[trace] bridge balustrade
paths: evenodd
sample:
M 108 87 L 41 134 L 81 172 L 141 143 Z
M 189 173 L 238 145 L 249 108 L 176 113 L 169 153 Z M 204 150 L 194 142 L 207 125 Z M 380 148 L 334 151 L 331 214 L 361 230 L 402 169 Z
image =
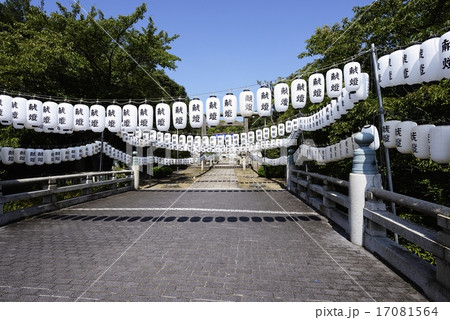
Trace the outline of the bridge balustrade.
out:
M 84 202 L 96 199 L 131 190 L 134 188 L 134 180 L 133 171 L 129 170 L 122 171 L 113 171 L 89 173 L 47 177 L 23 179 L 0 181 L 0 226 L 28 217 L 45 212 L 59 209 Z
M 422 289 L 434 301 L 450 301 L 450 208 L 374 187 L 366 189 L 363 209 L 364 223 L 363 246 L 399 271 Z M 327 217 L 350 234 L 349 211 L 350 207 L 349 182 L 331 177 L 301 170 L 293 169 L 290 178 L 290 191 Z M 386 204 L 392 203 L 435 218 L 439 230 L 432 230 L 406 220 L 387 211 Z M 419 247 L 432 253 L 436 259 L 436 266 L 429 263 L 399 245 L 386 234 L 388 230 L 406 239 Z

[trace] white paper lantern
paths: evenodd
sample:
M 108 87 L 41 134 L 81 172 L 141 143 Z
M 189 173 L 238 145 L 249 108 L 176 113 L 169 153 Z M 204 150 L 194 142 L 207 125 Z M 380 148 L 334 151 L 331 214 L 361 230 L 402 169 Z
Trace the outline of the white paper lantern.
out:
M 76 104 L 73 109 L 73 130 L 76 131 L 85 131 L 89 129 L 89 108 L 87 105 L 81 104 Z
M 344 72 L 343 70 L 344 76 L 345 88 L 346 88 L 348 92 L 354 92 L 358 90 L 360 86 L 361 82 L 361 67 L 359 63 L 357 62 L 348 62 L 344 67 Z
M 145 103 L 141 104 L 138 108 L 138 128 L 143 131 L 153 130 L 153 106 Z
M 213 127 L 219 125 L 220 121 L 220 100 L 215 96 L 210 96 L 206 101 L 206 121 L 208 125 L 209 126 Z
M 25 156 L 25 164 L 28 166 L 32 166 L 36 164 L 37 159 L 36 154 L 36 150 L 34 149 L 26 149 Z
M 217 143 L 217 138 L 215 136 L 211 136 L 210 139 L 210 143 L 209 143 L 211 147 L 216 147 Z
M 58 106 L 58 124 L 59 132 L 64 133 L 70 133 L 73 131 L 74 115 L 74 108 L 72 104 L 66 103 L 60 103 Z
M 377 65 L 378 73 L 378 79 L 380 86 L 384 88 L 386 87 L 390 87 L 392 86 L 391 81 L 389 75 L 390 69 L 389 65 L 390 59 L 389 55 L 384 55 L 378 59 Z
M 179 144 L 182 146 L 186 145 L 186 136 L 184 135 L 180 135 L 179 138 Z
M 306 80 L 302 79 L 295 79 L 291 84 L 291 99 L 292 105 L 294 109 L 299 109 L 305 107 L 307 99 L 307 84 Z
M 54 163 L 54 155 L 53 150 L 44 150 L 44 163 L 50 165 Z
M 412 121 L 403 121 L 396 125 L 395 129 L 396 143 L 396 147 L 399 152 L 405 154 L 411 154 L 412 152 L 412 147 L 411 132 L 414 127 L 417 126 L 417 123 Z
M 106 110 L 106 127 L 110 132 L 117 133 L 121 131 L 122 115 L 122 109 L 120 106 L 116 105 L 109 105 Z
M 42 111 L 43 127 L 43 131 L 48 133 L 56 131 L 58 124 L 58 104 L 52 101 L 48 101 L 43 103 Z
M 85 144 L 84 146 L 80 146 L 80 150 L 81 156 L 82 158 L 86 158 L 87 156 L 87 147 Z
M 257 111 L 260 117 L 266 117 L 271 115 L 271 91 L 269 88 L 265 87 L 260 87 L 257 91 Z
M 129 104 L 126 105 L 122 107 L 122 126 L 121 130 L 124 132 L 132 133 L 136 131 L 137 130 L 138 122 L 138 111 L 136 106 Z
M 70 153 L 69 149 L 64 148 L 62 149 L 61 150 L 61 160 L 62 162 L 66 162 L 70 160 Z
M 156 105 L 155 110 L 155 118 L 157 130 L 163 132 L 168 131 L 170 127 L 170 121 L 171 109 L 169 105 L 165 103 L 160 103 Z
M 32 99 L 27 101 L 26 110 L 27 108 L 27 122 L 24 124 L 29 128 L 39 128 L 42 124 L 42 114 L 43 104 L 40 100 Z
M 54 159 L 54 164 L 60 164 L 62 160 L 62 154 L 61 149 L 53 149 Z
M 297 131 L 301 128 L 299 128 L 300 126 L 299 122 L 300 122 L 298 118 L 293 120 L 292 121 L 292 129 L 293 131 Z
M 18 164 L 22 164 L 25 163 L 26 151 L 26 149 L 22 148 L 15 148 L 14 151 L 14 162 Z
M 44 155 L 44 150 L 42 149 L 36 149 L 36 165 L 41 166 L 39 165 L 43 165 L 45 160 Z
M 440 55 L 439 44 L 440 38 L 435 37 L 427 40 L 421 44 L 419 57 L 420 61 L 420 77 L 422 81 L 426 82 L 437 81 L 443 79 L 442 66 L 440 63 Z
M 217 138 L 217 145 L 221 147 L 224 146 L 224 136 L 222 135 L 218 135 Z
M 244 132 L 242 133 L 241 134 L 241 138 L 240 136 L 241 142 L 242 145 L 246 145 L 248 142 L 248 134 Z
M 68 161 L 75 161 L 76 157 L 76 152 L 74 147 L 69 147 L 68 149 L 67 147 L 68 153 Z M 105 145 L 107 146 L 104 146 L 103 151 L 106 155 L 109 155 L 108 151 L 110 150 L 110 146 L 109 145 Z
M 324 97 L 325 80 L 323 74 L 317 73 L 315 73 L 309 77 L 309 81 L 308 83 L 309 89 L 309 93 L 310 101 L 313 103 L 320 103 L 323 101 Z
M 86 147 L 86 156 L 89 157 L 94 155 L 95 148 L 95 144 L 91 143 L 92 144 L 87 144 Z
M 363 127 L 361 131 L 363 133 L 368 133 L 373 135 L 374 137 L 374 141 L 368 146 L 371 148 L 375 150 L 378 150 L 380 146 L 380 141 L 378 129 L 373 125 L 367 125 Z
M 205 136 L 201 137 L 201 142 L 202 146 L 208 147 L 210 143 L 210 138 L 208 136 Z
M 278 130 L 277 131 L 277 126 L 274 125 L 270 127 L 270 135 L 272 139 L 275 139 L 276 138 L 278 134 L 277 132 Z
M 441 125 L 434 128 L 430 129 L 429 133 L 430 143 L 430 156 L 432 160 L 440 164 L 445 164 L 450 163 L 450 125 Z
M 330 104 L 331 107 L 330 107 L 332 115 L 333 115 L 332 120 L 333 124 L 338 118 L 339 120 L 342 116 L 342 111 L 341 113 L 342 108 L 340 102 L 337 100 L 332 100 Z
M 278 112 L 284 112 L 288 109 L 289 105 L 289 96 L 290 98 L 289 91 L 289 86 L 285 83 L 279 83 L 275 85 L 274 90 L 274 100 L 275 110 Z
M 255 135 L 254 131 L 249 131 L 248 134 L 248 143 L 250 144 L 254 144 L 255 142 Z
M 355 146 L 353 136 L 351 136 L 346 139 L 346 147 L 348 148 L 349 154 L 349 158 L 352 158 L 354 154 Z
M 263 141 L 263 131 L 261 129 L 257 129 L 256 132 L 256 141 L 259 142 Z
M 105 120 L 106 118 L 105 113 L 105 109 L 102 105 L 95 104 L 90 107 L 90 112 L 89 123 L 90 129 L 94 132 L 102 132 L 105 128 Z
M 395 86 L 404 84 L 403 69 L 403 54 L 404 50 L 397 50 L 393 52 L 392 52 L 389 57 L 389 76 L 391 83 L 392 86 Z
M 284 136 L 285 134 L 285 125 L 284 123 L 280 123 L 279 125 L 278 123 L 278 132 L 279 136 Z
M 269 140 L 270 136 L 271 130 L 268 129 L 270 128 L 263 128 L 263 140 Z M 276 131 L 276 126 L 275 129 Z
M 287 120 L 285 125 L 286 133 L 290 134 L 292 131 L 292 122 L 291 120 Z
M 10 125 L 12 122 L 13 117 L 12 114 L 13 110 L 12 109 L 13 98 L 7 95 L 0 95 L 0 123 L 3 125 Z
M 191 146 L 193 145 L 194 137 L 192 135 L 188 135 L 186 141 L 187 141 L 187 145 Z
M 343 74 L 341 69 L 337 68 L 333 68 L 333 69 L 328 70 L 326 74 L 326 84 L 327 94 L 329 98 L 338 98 L 342 89 Z
M 341 109 L 340 113 L 342 114 L 346 114 L 354 107 L 354 103 L 352 102 L 350 98 L 350 94 L 347 90 L 346 88 L 343 88 L 341 92 L 341 96 L 338 100 L 338 103 L 340 103 L 340 107 Z
M 78 146 L 74 148 L 75 150 L 75 160 L 81 160 L 82 157 L 82 153 L 81 148 L 82 147 Z
M 441 77 L 449 79 L 450 77 L 450 31 L 440 37 L 439 46 L 439 57 L 441 69 Z
M 234 147 L 235 146 L 239 146 L 239 140 L 240 142 L 239 138 L 239 134 L 233 134 L 232 138 L 233 142 Z
M 189 120 L 191 128 L 201 128 L 203 124 L 204 119 L 203 112 L 203 103 L 200 99 L 196 98 L 195 98 L 189 102 Z
M 341 156 L 342 159 L 350 158 L 350 152 L 347 140 L 341 140 L 339 144 L 340 144 L 340 148 Z
M 1 159 L 2 163 L 6 165 L 10 165 L 14 163 L 15 161 L 15 159 L 14 148 L 10 147 L 2 147 L 0 152 L 1 154 Z
M 386 121 L 382 127 L 382 137 L 383 143 L 386 148 L 395 148 L 396 146 L 396 139 L 395 130 L 396 126 L 401 122 L 397 120 L 389 120 L 391 121 Z
M 361 84 L 358 90 L 355 92 L 349 94 L 350 99 L 353 103 L 357 103 L 357 102 L 366 100 L 368 98 L 370 91 L 370 82 L 369 84 L 370 79 L 369 75 L 366 73 L 362 73 L 361 76 Z
M 223 117 L 225 122 L 228 123 L 232 123 L 236 120 L 237 114 L 237 98 L 231 93 L 227 93 L 223 98 Z
M 407 85 L 417 84 L 421 82 L 420 75 L 420 59 L 419 61 L 420 53 L 420 44 L 410 46 L 403 51 L 403 75 L 404 83 L 409 84 Z
M 254 107 L 254 96 L 253 92 L 247 89 L 243 91 L 242 91 L 239 96 L 239 100 L 240 112 L 243 117 L 250 117 L 253 115 Z
M 197 149 L 198 148 L 200 147 L 202 142 L 201 137 L 202 136 L 195 136 L 194 139 L 194 145 Z
M 187 105 L 183 102 L 175 102 L 172 107 L 173 124 L 175 129 L 179 130 L 181 129 L 185 129 L 187 124 Z
M 170 133 L 165 133 L 164 136 L 164 143 L 169 144 L 171 143 L 172 139 L 172 137 Z
M 415 157 L 421 159 L 430 159 L 430 152 L 429 133 L 431 129 L 436 126 L 429 124 L 419 125 L 414 127 L 411 131 L 412 151 Z

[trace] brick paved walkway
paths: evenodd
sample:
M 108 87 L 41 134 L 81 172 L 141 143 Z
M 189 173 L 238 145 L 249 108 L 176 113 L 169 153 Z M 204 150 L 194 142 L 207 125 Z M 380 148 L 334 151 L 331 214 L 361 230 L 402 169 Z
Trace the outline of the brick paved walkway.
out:
M 134 191 L 32 218 L 0 229 L 0 301 L 423 301 L 427 300 L 407 283 L 365 250 L 350 243 L 324 218 L 284 190 L 240 189 L 235 180 L 237 169 L 211 169 L 188 189 Z M 223 184 L 233 184 L 232 189 L 221 189 Z M 214 180 L 234 180 L 215 183 Z M 197 189 L 210 187 L 212 182 L 214 189 Z

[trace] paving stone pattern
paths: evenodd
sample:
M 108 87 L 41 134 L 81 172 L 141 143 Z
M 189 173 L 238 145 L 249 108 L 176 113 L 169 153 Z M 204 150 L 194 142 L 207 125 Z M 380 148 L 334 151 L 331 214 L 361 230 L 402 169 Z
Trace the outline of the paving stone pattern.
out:
M 367 251 L 350 243 L 332 224 L 285 190 L 238 190 L 236 182 L 225 182 L 234 184 L 230 191 L 218 182 L 212 190 L 200 190 L 194 182 L 193 188 L 176 190 L 147 190 L 130 192 L 42 215 L 0 228 L 0 301 L 375 301 L 426 301 L 425 297 Z M 210 176 L 202 176 L 207 180 L 234 180 L 234 168 L 219 168 L 210 170 Z

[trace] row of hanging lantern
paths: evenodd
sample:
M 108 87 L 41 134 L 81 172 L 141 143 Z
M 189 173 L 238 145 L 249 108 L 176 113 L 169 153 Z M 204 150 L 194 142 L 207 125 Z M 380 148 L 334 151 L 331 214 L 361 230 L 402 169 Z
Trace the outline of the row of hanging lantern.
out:
M 360 86 L 356 91 L 352 92 L 345 88 L 342 89 L 337 99 L 332 99 L 330 103 L 314 114 L 310 116 L 299 118 L 299 128 L 304 131 L 313 131 L 318 130 L 330 125 L 354 108 L 355 103 L 368 99 L 369 91 L 369 75 L 366 73 L 362 73 L 361 76 Z
M 338 161 L 345 159 L 352 158 L 355 149 L 359 148 L 358 144 L 354 141 L 354 135 L 342 140 L 338 143 L 324 147 L 318 147 L 305 144 L 300 145 L 296 152 L 294 153 L 293 158 L 295 164 L 303 164 L 304 161 L 315 161 L 320 164 L 323 164 Z M 362 128 L 361 132 L 369 133 L 374 136 L 374 142 L 369 147 L 375 150 L 379 148 L 380 144 L 377 127 L 371 125 L 367 125 Z
M 126 164 L 130 165 L 132 161 L 132 157 L 124 152 L 108 144 L 107 142 L 103 142 L 103 153 L 107 156 L 113 159 Z
M 19 164 L 25 164 L 29 166 L 37 165 L 52 164 L 58 164 L 62 162 L 81 160 L 81 159 L 95 155 L 101 151 L 101 142 L 98 142 L 93 143 L 81 146 L 65 148 L 46 149 L 1 147 L 0 148 L 0 162 L 6 165 Z
M 384 55 L 378 59 L 378 80 L 381 87 L 391 87 L 399 85 L 408 85 L 419 84 L 423 82 L 439 81 L 444 78 L 450 79 L 450 31 L 439 37 L 435 37 L 427 40 L 420 44 L 416 44 L 404 49 L 395 51 L 388 55 Z
M 407 154 L 412 154 L 419 159 L 430 159 L 440 164 L 446 164 L 450 163 L 450 125 L 417 124 L 415 121 L 407 121 L 391 120 L 385 122 L 382 129 L 382 137 L 383 143 L 386 148 L 396 148 L 400 153 Z
M 262 155 L 254 154 L 255 153 L 250 153 L 249 156 L 250 159 L 259 163 L 262 164 L 273 166 L 287 165 L 288 161 L 288 157 L 287 156 L 283 156 L 274 159 L 272 158 L 263 157 Z
M 225 122 L 232 123 L 236 120 L 238 113 L 238 103 L 240 107 L 240 112 L 243 117 L 253 116 L 255 101 L 254 93 L 249 90 L 245 90 L 239 94 L 239 100 L 234 94 L 229 93 L 223 97 L 221 102 L 216 96 L 210 96 L 206 101 L 206 107 L 200 99 L 195 98 L 189 102 L 189 106 L 180 101 L 173 103 L 172 107 L 166 103 L 159 103 L 154 107 L 146 103 L 138 106 L 128 104 L 122 107 L 114 104 L 105 107 L 96 103 L 90 107 L 84 104 L 57 103 L 53 101 L 43 102 L 34 98 L 28 100 L 21 97 L 13 97 L 6 95 L 0 95 L 0 123 L 4 125 L 12 125 L 18 129 L 26 128 L 48 133 L 71 133 L 75 131 L 82 131 L 91 130 L 95 132 L 101 132 L 106 129 L 115 133 L 123 131 L 131 133 L 137 130 L 153 130 L 153 121 L 157 130 L 163 132 L 169 131 L 172 122 L 175 129 L 181 130 L 186 128 L 189 114 L 189 123 L 192 128 L 201 128 L 204 120 L 204 107 L 206 111 L 206 123 L 210 126 L 219 126 L 221 114 Z M 309 88 L 309 95 L 311 103 L 320 103 L 324 100 L 325 90 L 325 78 L 321 73 L 310 75 L 308 85 L 304 79 L 297 79 L 293 81 L 290 88 L 286 83 L 278 83 L 274 88 L 274 105 L 277 112 L 284 112 L 288 109 L 290 98 L 294 108 L 303 108 L 306 104 L 307 88 Z M 329 70 L 326 75 L 326 91 L 329 97 L 339 99 L 342 89 L 342 81 L 345 81 L 345 90 L 349 93 L 357 92 L 364 80 L 359 63 L 351 62 L 344 66 L 344 72 L 336 68 Z M 272 93 L 270 88 L 263 86 L 257 90 L 256 105 L 258 114 L 263 117 L 270 116 L 272 111 Z
M 146 157 L 136 157 L 137 164 L 141 166 L 151 165 L 155 164 L 170 165 L 189 165 L 194 164 L 194 159 L 192 158 L 175 159 L 173 158 L 165 158 L 153 156 L 148 156 Z
M 290 137 L 283 139 L 276 139 L 281 132 L 284 136 L 285 124 L 281 124 L 268 128 L 260 129 L 246 133 L 236 134 L 217 134 L 213 136 L 204 136 L 182 135 L 168 133 L 158 132 L 154 130 L 143 132 L 139 131 L 137 135 L 131 135 L 126 133 L 122 133 L 122 138 L 124 142 L 133 146 L 140 147 L 147 147 L 151 145 L 160 148 L 188 151 L 219 147 L 250 147 L 261 146 L 258 148 L 274 148 L 287 145 L 292 142 Z M 289 123 L 293 121 L 287 121 L 289 127 Z

